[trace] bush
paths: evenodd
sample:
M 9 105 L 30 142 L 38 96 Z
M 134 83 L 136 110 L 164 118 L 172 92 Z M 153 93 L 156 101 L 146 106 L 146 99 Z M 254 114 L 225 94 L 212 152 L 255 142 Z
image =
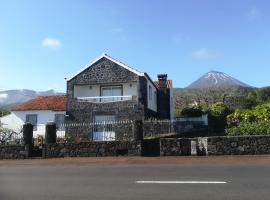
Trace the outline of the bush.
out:
M 203 111 L 199 108 L 194 107 L 188 108 L 189 107 L 185 108 L 182 110 L 180 115 L 184 117 L 198 117 L 202 115 L 203 113 Z
M 231 136 L 242 135 L 270 135 L 270 123 L 267 121 L 262 121 L 260 122 L 254 122 L 252 123 L 248 122 L 244 122 L 240 123 L 238 126 L 230 127 L 232 128 L 227 128 L 226 131 L 227 135 Z
M 237 110 L 233 113 L 228 116 L 227 118 L 227 122 L 228 128 L 227 126 L 226 133 L 229 135 L 261 135 L 270 134 L 270 103 L 265 103 L 267 104 L 262 104 L 257 106 L 252 109 L 248 110 Z
M 219 102 L 212 104 L 208 110 L 209 127 L 212 133 L 220 133 L 224 134 L 225 133 L 226 121 L 227 115 L 231 112 L 229 108 L 223 103 L 221 102 Z

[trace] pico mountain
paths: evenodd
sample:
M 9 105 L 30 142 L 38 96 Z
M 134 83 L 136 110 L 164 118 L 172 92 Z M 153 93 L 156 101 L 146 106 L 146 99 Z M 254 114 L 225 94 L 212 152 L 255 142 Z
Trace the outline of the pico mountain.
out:
M 187 88 L 190 89 L 197 89 L 210 88 L 227 87 L 236 86 L 247 87 L 251 87 L 251 86 L 238 80 L 237 79 L 230 76 L 225 73 L 216 71 L 210 71 L 202 76 L 197 80 L 190 84 Z

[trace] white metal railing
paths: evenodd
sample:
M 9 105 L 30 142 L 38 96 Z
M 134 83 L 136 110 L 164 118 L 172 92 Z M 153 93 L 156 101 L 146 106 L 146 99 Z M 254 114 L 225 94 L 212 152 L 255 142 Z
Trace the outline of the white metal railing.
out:
M 135 96 L 127 95 L 125 96 L 105 96 L 89 97 L 77 97 L 78 100 L 84 102 L 99 103 L 103 103 L 114 102 L 123 101 L 132 100 L 136 98 Z

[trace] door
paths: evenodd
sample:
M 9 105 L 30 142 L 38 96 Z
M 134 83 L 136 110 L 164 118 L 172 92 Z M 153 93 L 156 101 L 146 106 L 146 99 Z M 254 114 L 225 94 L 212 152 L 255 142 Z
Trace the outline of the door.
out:
M 113 125 L 113 123 L 115 120 L 115 116 L 113 115 L 95 115 L 94 118 L 94 125 L 93 140 L 96 141 L 114 141 L 115 139 L 115 133 Z

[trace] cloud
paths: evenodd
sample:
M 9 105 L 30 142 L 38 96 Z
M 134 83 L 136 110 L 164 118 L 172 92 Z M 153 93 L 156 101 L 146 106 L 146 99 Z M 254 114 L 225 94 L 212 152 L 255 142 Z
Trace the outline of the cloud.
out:
M 202 60 L 212 59 L 217 58 L 222 56 L 222 54 L 220 52 L 214 51 L 211 50 L 211 51 L 205 48 L 201 48 L 196 50 L 195 49 L 192 53 L 192 57 L 195 59 Z
M 47 38 L 49 37 L 45 38 L 41 41 L 43 42 L 40 44 L 44 47 L 55 49 L 59 48 L 63 45 L 62 44 L 60 40 L 55 38 Z
M 196 59 L 208 59 L 214 57 L 214 54 L 210 53 L 209 50 L 208 50 L 205 48 L 200 48 L 202 49 L 198 49 L 192 52 L 192 57 Z
M 262 17 L 262 13 L 255 7 L 251 8 L 251 9 L 248 13 L 248 19 L 251 21 L 257 20 L 261 18 Z
M 5 93 L 1 93 L 0 96 L 0 102 L 3 102 L 7 97 L 8 99 L 8 94 Z

